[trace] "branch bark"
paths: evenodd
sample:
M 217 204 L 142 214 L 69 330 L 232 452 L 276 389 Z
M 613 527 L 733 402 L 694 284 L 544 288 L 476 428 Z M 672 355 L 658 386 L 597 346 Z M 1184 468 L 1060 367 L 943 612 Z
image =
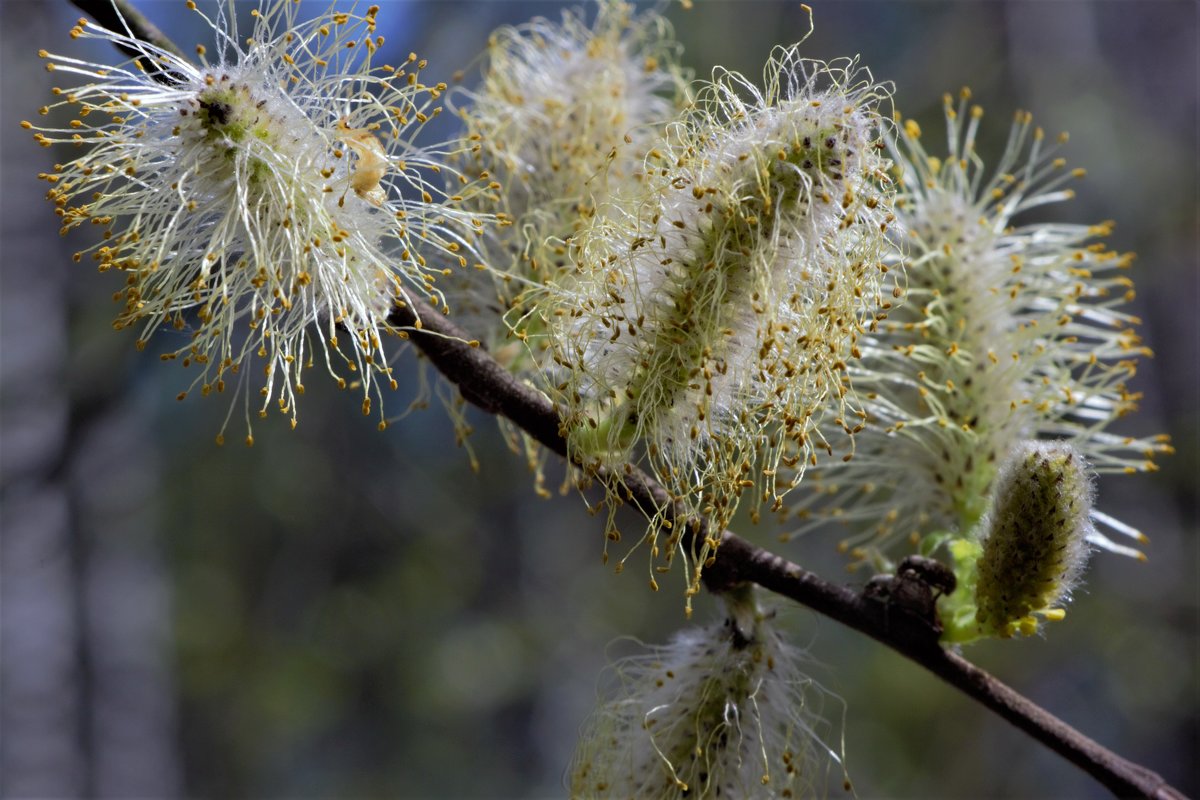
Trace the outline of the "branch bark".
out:
M 1086 736 L 975 665 L 938 644 L 938 632 L 926 618 L 908 613 L 893 613 L 887 605 L 847 587 L 833 583 L 725 530 L 713 564 L 704 571 L 704 584 L 717 593 L 749 581 L 863 633 L 902 654 L 1005 719 L 1092 776 L 1119 797 L 1147 797 L 1156 800 L 1186 800 L 1185 796 L 1153 771 L 1125 759 Z M 484 350 L 469 344 L 470 336 L 429 304 L 415 297 L 406 305 L 396 307 L 388 320 L 394 326 L 409 330 L 413 341 L 445 377 L 456 385 L 467 400 L 489 413 L 503 415 L 545 447 L 565 458 L 569 457 L 557 410 L 543 394 L 517 380 Z M 111 30 L 122 31 L 183 57 L 178 48 L 126 0 L 70 0 Z M 629 501 L 649 517 L 666 508 L 668 521 L 688 525 L 685 547 L 697 536 L 706 536 L 704 522 L 674 518 L 665 489 L 637 468 L 620 476 L 598 475 L 601 480 L 620 482 Z M 155 77 L 166 82 L 174 78 L 170 73 L 160 71 Z
M 1094 741 L 961 656 L 940 646 L 937 631 L 925 618 L 891 609 L 884 603 L 845 586 L 833 583 L 726 530 L 713 564 L 704 570 L 704 584 L 716 593 L 747 581 L 797 602 L 873 638 L 900 653 L 991 710 L 1083 770 L 1119 797 L 1148 797 L 1157 800 L 1178 800 L 1185 796 L 1151 770 L 1127 760 Z M 446 378 L 458 386 L 466 399 L 489 413 L 504 415 L 542 445 L 567 458 L 566 443 L 560 431 L 560 418 L 550 399 L 515 378 L 481 348 L 467 344 L 471 336 L 423 300 L 413 299 L 408 305 L 394 309 L 389 322 L 408 331 L 413 342 Z M 705 534 L 703 523 L 674 519 L 665 489 L 637 468 L 621 476 L 599 475 L 601 480 L 618 480 L 630 502 L 650 517 L 665 507 L 674 524 L 688 524 L 690 537 Z
M 109 30 L 127 35 L 160 48 L 184 61 L 188 58 L 171 39 L 164 34 L 136 8 L 126 0 L 71 0 L 75 6 L 91 16 L 98 23 Z M 149 59 L 142 64 L 154 78 L 165 83 L 175 83 L 183 78 Z M 132 58 L 146 55 L 135 48 L 118 44 L 117 48 Z

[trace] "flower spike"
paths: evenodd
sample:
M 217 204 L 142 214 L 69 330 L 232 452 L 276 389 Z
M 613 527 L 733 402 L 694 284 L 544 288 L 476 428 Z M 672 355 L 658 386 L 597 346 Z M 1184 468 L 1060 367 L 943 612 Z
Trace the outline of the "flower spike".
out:
M 850 528 L 841 546 L 861 560 L 887 561 L 897 546 L 910 548 L 929 535 L 967 536 L 986 512 L 999 467 L 1025 440 L 1052 439 L 1071 443 L 1099 474 L 1155 470 L 1154 457 L 1171 451 L 1165 437 L 1140 438 L 1117 435 L 1105 429 L 1136 408 L 1139 396 L 1127 387 L 1139 356 L 1150 355 L 1135 331 L 1138 320 L 1120 308 L 1134 292 L 1127 273 L 1134 256 L 1109 250 L 1101 240 L 1113 231 L 1111 221 L 1093 225 L 1027 222 L 1025 211 L 1070 199 L 1084 170 L 1068 168 L 1056 150 L 1067 138 L 1048 139 L 1026 111 L 1015 114 L 1007 145 L 994 168 L 986 170 L 976 150 L 976 134 L 984 116 L 965 88 L 958 99 L 946 95 L 947 155 L 931 156 L 915 121 L 901 122 L 889 144 L 900 180 L 896 227 L 907 251 L 907 300 L 863 345 L 862 358 L 850 367 L 854 386 L 864 399 L 865 429 L 855 438 L 852 460 L 829 459 L 810 472 L 805 494 L 792 509 L 798 533 L 835 521 Z M 1088 540 L 1104 549 L 1138 556 L 1093 527 Z M 1109 531 L 1143 538 L 1129 527 L 1095 511 L 1092 519 Z
M 44 178 L 65 232 L 89 223 L 102 229 L 103 242 L 75 254 L 126 274 L 126 285 L 115 297 L 124 306 L 113 326 L 139 329 L 139 348 L 162 326 L 190 333 L 190 343 L 163 356 L 200 369 L 193 385 L 206 394 L 224 391 L 231 376 L 246 377 L 245 369 L 255 357 L 263 361 L 260 416 L 275 402 L 295 425 L 297 396 L 303 392 L 303 372 L 319 359 L 340 384 L 361 382 L 366 414 L 382 382 L 394 385 L 379 338 L 391 306 L 415 293 L 442 302 L 434 278 L 464 265 L 486 216 L 460 207 L 477 185 L 460 175 L 455 195 L 442 191 L 447 153 L 415 146 L 412 139 L 436 113 L 445 84 L 426 85 L 419 76 L 426 63 L 412 54 L 395 66 L 381 64 L 383 37 L 376 34 L 377 5 L 362 12 L 332 12 L 301 23 L 295 2 L 262 2 L 253 12 L 253 31 L 241 40 L 232 9 L 221 4 L 215 21 L 188 2 L 216 36 L 216 58 L 197 45 L 201 66 L 119 31 L 81 19 L 70 35 L 112 43 L 137 55 L 116 67 L 47 53 L 48 69 L 81 77 L 78 87 L 54 90 L 61 99 L 42 113 L 70 109 L 78 116 L 63 128 L 27 125 L 41 144 L 72 144 L 83 150 Z
M 557 390 L 568 409 L 567 437 L 574 458 L 586 467 L 614 467 L 631 461 L 646 466 L 688 515 L 708 520 L 715 534 L 727 525 L 745 492 L 755 505 L 776 503 L 800 478 L 776 479 L 784 465 L 803 465 L 822 441 L 821 421 L 849 431 L 853 424 L 846 370 L 859 336 L 884 316 L 899 288 L 887 286 L 891 193 L 876 107 L 888 95 L 855 61 L 817 62 L 801 58 L 796 47 L 776 50 L 767 66 L 762 90 L 737 73 L 720 72 L 699 90 L 696 112 L 678 123 L 648 152 L 634 196 L 617 195 L 579 232 L 576 271 L 558 282 L 545 306 Z M 683 556 L 690 561 L 689 591 L 697 591 L 699 574 L 717 543 L 711 537 Z M 660 553 L 668 565 L 674 557 L 680 538 L 674 531 Z
M 626 0 L 598 0 L 590 23 L 579 10 L 564 11 L 559 22 L 540 17 L 520 26 L 504 26 L 490 35 L 480 87 L 462 93 L 460 114 L 465 123 L 464 162 L 493 179 L 505 225 L 490 231 L 484 242 L 490 265 L 503 273 L 482 290 L 465 323 L 493 342 L 500 358 L 519 372 L 537 368 L 520 351 L 541 344 L 540 330 L 525 317 L 523 297 L 570 266 L 570 241 L 615 188 L 639 179 L 641 162 L 651 143 L 683 108 L 688 98 L 687 75 L 678 65 L 680 49 L 668 22 L 654 9 L 639 13 Z M 501 318 L 508 314 L 521 338 L 515 341 Z
M 619 683 L 617 696 L 604 700 L 585 726 L 570 772 L 570 796 L 594 798 L 708 798 L 723 797 L 785 798 L 815 796 L 824 790 L 830 768 L 842 762 L 841 754 L 822 740 L 829 725 L 820 715 L 827 692 L 803 672 L 804 652 L 786 643 L 770 617 L 757 608 L 751 589 L 743 589 L 726 598 L 728 613 L 725 623 L 681 632 L 668 644 L 618 662 L 611 667 Z

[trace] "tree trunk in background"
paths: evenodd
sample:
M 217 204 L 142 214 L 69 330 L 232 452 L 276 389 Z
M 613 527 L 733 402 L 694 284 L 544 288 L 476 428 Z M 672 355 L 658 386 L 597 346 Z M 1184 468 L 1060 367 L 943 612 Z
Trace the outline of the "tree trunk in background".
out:
M 53 234 L 58 225 L 35 173 L 49 170 L 61 154 L 41 149 L 14 124 L 50 99 L 51 78 L 35 55 L 37 47 L 63 41 L 72 20 L 47 4 L 6 2 L 3 7 L 3 92 L 9 112 L 4 131 L 0 293 L 0 679 L 0 795 L 8 797 L 169 797 L 181 794 L 170 650 L 169 586 L 157 529 L 155 454 L 145 419 L 130 406 L 124 380 L 94 380 L 97 368 L 119 376 L 122 360 L 108 345 L 76 347 L 68 342 L 73 297 L 110 290 L 102 281 L 87 281 L 89 266 L 73 264 L 69 254 L 94 232 L 85 229 L 64 243 Z M 86 305 L 107 310 L 104 300 L 91 296 Z M 71 364 L 72 353 L 82 352 L 86 361 Z

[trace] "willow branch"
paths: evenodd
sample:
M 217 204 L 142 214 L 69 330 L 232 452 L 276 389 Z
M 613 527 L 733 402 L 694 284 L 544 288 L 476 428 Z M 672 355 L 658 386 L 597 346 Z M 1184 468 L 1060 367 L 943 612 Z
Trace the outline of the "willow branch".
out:
M 925 618 L 899 610 L 848 587 L 835 584 L 725 530 L 713 564 L 705 568 L 703 578 L 707 588 L 717 593 L 746 581 L 793 600 L 873 638 L 915 662 L 1087 772 L 1119 797 L 1148 797 L 1164 800 L 1184 797 L 1157 773 L 1127 760 L 1094 741 L 961 656 L 940 646 L 937 631 Z M 392 312 L 390 324 L 410 330 L 410 337 L 443 376 L 456 384 L 466 399 L 489 413 L 503 415 L 543 446 L 565 458 L 568 454 L 557 409 L 543 394 L 513 377 L 483 349 L 467 343 L 471 336 L 425 302 L 416 300 Z M 706 534 L 704 523 L 676 518 L 666 490 L 638 468 L 617 476 L 600 474 L 600 480 L 615 482 L 622 495 L 645 515 L 688 526 L 683 545 Z
M 127 0 L 70 0 L 74 5 L 89 15 L 102 26 L 112 31 L 126 34 L 141 41 L 151 44 L 184 60 L 188 59 L 176 44 Z M 143 64 L 149 74 L 162 82 L 171 83 L 180 80 L 179 76 L 155 63 Z M 145 55 L 135 48 L 117 44 L 118 49 L 134 59 Z
M 1158 800 L 1178 800 L 1185 797 L 1153 771 L 1125 759 L 1086 736 L 959 655 L 940 647 L 937 630 L 923 617 L 898 610 L 845 586 L 834 584 L 725 530 L 713 564 L 703 571 L 706 588 L 718 593 L 747 581 L 795 601 L 879 641 L 933 673 L 1091 775 L 1119 797 L 1149 797 Z M 394 326 L 409 330 L 412 341 L 447 379 L 454 383 L 469 402 L 492 414 L 503 415 L 539 443 L 563 457 L 569 458 L 558 411 L 543 394 L 517 380 L 484 350 L 468 343 L 469 335 L 424 301 L 414 298 L 406 305 L 396 307 L 388 320 Z M 684 546 L 708 534 L 704 522 L 677 517 L 666 490 L 642 471 L 634 467 L 618 476 L 602 473 L 596 476 L 619 487 L 628 501 L 647 516 L 685 527 Z M 182 57 L 180 49 L 126 0 L 70 0 L 110 30 L 121 31 Z M 161 69 L 155 76 L 169 82 L 175 77 Z

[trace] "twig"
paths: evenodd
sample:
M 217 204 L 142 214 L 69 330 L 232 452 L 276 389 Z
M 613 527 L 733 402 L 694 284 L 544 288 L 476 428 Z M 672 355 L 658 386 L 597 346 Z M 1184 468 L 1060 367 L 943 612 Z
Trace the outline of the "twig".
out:
M 74 5 L 89 15 L 105 28 L 120 33 L 124 33 L 168 52 L 184 61 L 188 59 L 174 42 L 165 35 L 127 0 L 70 0 Z M 142 64 L 155 78 L 168 83 L 180 80 L 178 76 L 158 63 L 153 61 Z M 118 49 L 133 58 L 146 55 L 135 48 L 117 45 Z
M 878 602 L 844 586 L 836 585 L 725 530 L 713 564 L 705 569 L 704 582 L 711 591 L 720 592 L 747 581 L 809 607 L 830 618 L 866 634 L 919 664 L 1090 774 L 1119 797 L 1148 797 L 1157 800 L 1180 800 L 1186 797 L 1153 771 L 1125 759 L 1092 740 L 959 655 L 942 648 L 929 621 L 906 613 L 892 614 Z M 466 399 L 489 413 L 503 415 L 548 449 L 568 458 L 557 410 L 543 394 L 517 380 L 483 349 L 470 345 L 468 334 L 424 301 L 413 297 L 407 305 L 395 308 L 388 322 L 409 331 L 413 341 L 445 377 L 456 385 Z M 616 481 L 630 502 L 652 518 L 661 511 L 669 522 L 688 526 L 684 544 L 706 533 L 704 522 L 676 519 L 664 488 L 635 467 L 619 476 L 599 475 L 601 480 Z M 183 57 L 178 48 L 126 0 L 70 0 L 111 30 L 128 31 L 134 36 Z M 160 80 L 172 80 L 170 73 L 159 73 Z
M 944 649 L 926 620 L 907 614 L 889 614 L 881 604 L 845 586 L 835 584 L 725 530 L 714 563 L 705 569 L 704 582 L 709 589 L 718 592 L 745 581 L 796 601 L 836 621 L 868 635 L 919 664 L 1087 772 L 1119 797 L 1141 796 L 1167 800 L 1185 797 L 1156 773 L 1123 758 L 1083 734 L 956 653 Z M 408 306 L 395 309 L 389 320 L 393 325 L 409 329 L 412 340 L 443 375 L 457 385 L 467 399 L 489 413 L 502 414 L 548 449 L 566 458 L 567 450 L 556 409 L 544 395 L 514 378 L 484 350 L 466 343 L 471 336 L 422 300 L 413 300 Z M 666 519 L 674 520 L 665 489 L 637 468 L 619 478 L 624 495 L 649 517 L 666 508 Z M 704 535 L 703 524 L 690 523 L 690 536 Z M 618 480 L 601 474 L 601 480 Z

